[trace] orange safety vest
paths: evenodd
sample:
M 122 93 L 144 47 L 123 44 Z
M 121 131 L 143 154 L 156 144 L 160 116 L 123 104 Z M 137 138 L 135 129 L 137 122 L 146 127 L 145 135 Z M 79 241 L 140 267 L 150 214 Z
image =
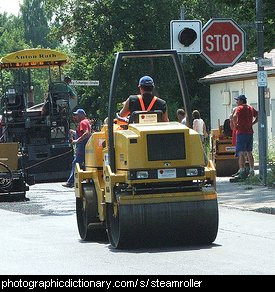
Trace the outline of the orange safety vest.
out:
M 155 103 L 157 99 L 157 98 L 155 95 L 153 98 L 147 109 L 145 109 L 145 107 L 142 95 L 138 95 L 139 102 L 141 107 L 142 111 L 150 111 Z

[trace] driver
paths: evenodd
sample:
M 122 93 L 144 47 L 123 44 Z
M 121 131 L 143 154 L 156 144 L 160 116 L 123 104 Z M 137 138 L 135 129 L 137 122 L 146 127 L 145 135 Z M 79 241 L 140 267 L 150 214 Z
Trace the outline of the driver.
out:
M 123 107 L 120 112 L 120 117 L 126 117 L 135 111 L 145 111 L 162 110 L 162 122 L 170 122 L 168 117 L 166 101 L 163 100 L 153 95 L 154 83 L 153 79 L 149 76 L 144 76 L 140 78 L 138 88 L 139 86 L 140 94 L 138 95 L 130 95 L 128 99 L 123 103 Z

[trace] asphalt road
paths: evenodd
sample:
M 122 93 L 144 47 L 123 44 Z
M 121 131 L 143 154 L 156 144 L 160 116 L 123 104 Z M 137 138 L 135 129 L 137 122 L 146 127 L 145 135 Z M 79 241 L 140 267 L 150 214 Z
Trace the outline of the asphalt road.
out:
M 272 215 L 223 207 L 219 207 L 220 222 L 218 235 L 214 244 L 207 246 L 185 246 L 154 248 L 147 248 L 128 250 L 116 250 L 112 248 L 105 237 L 96 242 L 82 242 L 79 237 L 75 215 L 75 202 L 73 190 L 63 188 L 59 182 L 54 184 L 39 184 L 32 186 L 28 194 L 30 201 L 13 203 L 0 203 L 0 222 L 1 238 L 0 242 L 1 258 L 0 275 L 32 275 L 36 274 L 45 275 L 109 275 L 113 274 L 126 275 L 198 275 L 211 274 L 218 275 L 275 274 L 275 217 Z

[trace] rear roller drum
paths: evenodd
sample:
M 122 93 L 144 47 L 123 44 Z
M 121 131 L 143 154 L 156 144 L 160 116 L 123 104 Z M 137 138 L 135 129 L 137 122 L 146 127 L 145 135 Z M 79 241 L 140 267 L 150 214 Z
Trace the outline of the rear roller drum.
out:
M 95 230 L 92 229 L 91 226 L 92 223 L 97 223 L 99 222 L 98 218 L 97 201 L 97 197 L 95 188 L 93 183 L 89 184 L 83 184 L 82 189 L 83 187 L 83 197 L 81 198 L 76 198 L 76 212 L 78 229 L 81 239 L 87 241 L 92 240 L 95 234 Z

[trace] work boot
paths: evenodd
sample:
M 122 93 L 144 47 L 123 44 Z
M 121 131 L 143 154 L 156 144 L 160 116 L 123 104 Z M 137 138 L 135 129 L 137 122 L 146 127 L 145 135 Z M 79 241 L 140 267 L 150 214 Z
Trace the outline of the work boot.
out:
M 233 178 L 237 179 L 243 179 L 247 178 L 247 176 L 244 170 L 241 171 L 240 170 L 238 175 Z
M 254 170 L 250 170 L 248 176 L 248 178 L 254 177 L 255 175 L 255 174 Z
M 245 167 L 244 171 L 245 173 L 245 177 L 247 178 L 248 177 L 250 172 L 250 168 L 249 167 Z
M 63 187 L 72 188 L 74 187 L 74 184 L 70 183 L 66 182 L 68 183 L 62 184 Z
M 235 177 L 239 175 L 240 171 L 239 169 L 237 172 L 231 175 L 231 177 Z

